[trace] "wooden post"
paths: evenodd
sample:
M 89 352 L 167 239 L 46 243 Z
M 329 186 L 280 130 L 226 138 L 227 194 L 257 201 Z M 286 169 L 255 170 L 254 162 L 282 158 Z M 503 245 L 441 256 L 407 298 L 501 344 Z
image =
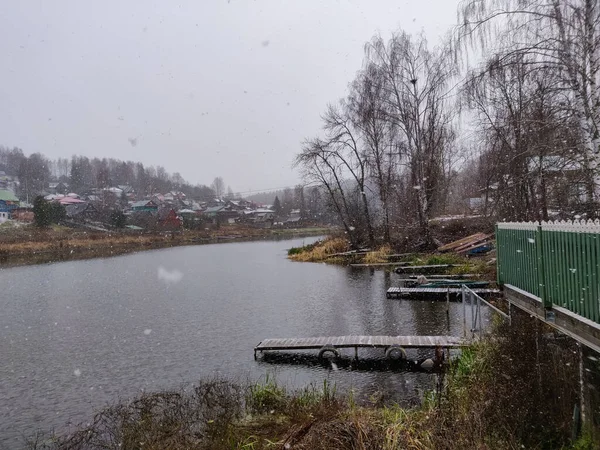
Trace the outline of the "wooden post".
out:
M 450 289 L 451 288 L 447 287 L 446 300 L 446 311 L 447 319 L 448 331 L 450 334 L 450 316 L 449 312 L 450 296 Z
M 479 336 L 481 337 L 481 330 L 482 326 L 481 315 L 481 297 L 477 296 L 477 301 L 476 320 L 476 328 L 478 332 L 480 332 Z M 477 325 L 477 319 L 479 323 L 479 325 Z
M 359 347 L 355 346 L 355 360 L 358 361 L 358 348 Z
M 470 305 L 471 313 L 471 338 L 474 339 L 475 327 L 476 325 L 475 320 L 475 316 L 476 310 L 475 312 L 473 297 L 472 293 L 469 292 Z
M 584 362 L 583 347 L 581 343 L 577 342 L 579 362 L 579 383 L 580 393 L 579 391 L 580 399 L 580 412 L 581 424 L 586 424 L 586 404 L 585 379 Z
M 463 336 L 465 339 L 467 335 L 466 328 L 466 301 L 465 288 L 465 284 L 461 285 L 461 292 L 463 307 Z

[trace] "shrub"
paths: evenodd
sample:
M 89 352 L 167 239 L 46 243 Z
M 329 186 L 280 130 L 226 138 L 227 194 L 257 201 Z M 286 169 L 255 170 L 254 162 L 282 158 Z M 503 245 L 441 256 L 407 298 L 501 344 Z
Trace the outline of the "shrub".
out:
M 264 383 L 257 383 L 249 387 L 247 396 L 246 397 L 246 404 L 250 410 L 259 413 L 263 413 L 273 411 L 279 412 L 284 410 L 287 403 L 285 389 L 278 385 L 273 378 L 267 375 Z
M 41 195 L 35 198 L 33 205 L 34 222 L 37 227 L 48 227 L 52 222 L 52 216 L 51 207 L 49 203 Z
M 110 217 L 111 224 L 116 228 L 124 228 L 126 224 L 126 217 L 122 211 L 118 210 L 115 210 L 111 212 Z
M 50 205 L 50 219 L 51 223 L 57 224 L 66 219 L 67 216 L 65 206 L 59 203 L 53 202 Z

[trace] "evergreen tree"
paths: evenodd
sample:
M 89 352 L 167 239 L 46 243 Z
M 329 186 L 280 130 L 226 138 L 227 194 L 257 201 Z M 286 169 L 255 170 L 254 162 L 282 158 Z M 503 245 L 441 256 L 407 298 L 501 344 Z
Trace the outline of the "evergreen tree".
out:
M 48 203 L 50 218 L 50 223 L 59 223 L 66 219 L 66 210 L 64 205 L 58 203 L 52 202 L 54 203 Z
M 37 196 L 35 199 L 33 204 L 34 222 L 37 227 L 48 227 L 51 223 L 51 208 L 49 203 L 41 196 Z
M 276 196 L 274 201 L 273 208 L 274 212 L 278 217 L 281 213 L 282 208 L 281 203 L 278 197 L 279 196 Z
M 112 225 L 116 228 L 124 228 L 126 224 L 126 217 L 122 211 L 118 210 L 114 210 L 111 214 L 110 218 L 111 220 Z

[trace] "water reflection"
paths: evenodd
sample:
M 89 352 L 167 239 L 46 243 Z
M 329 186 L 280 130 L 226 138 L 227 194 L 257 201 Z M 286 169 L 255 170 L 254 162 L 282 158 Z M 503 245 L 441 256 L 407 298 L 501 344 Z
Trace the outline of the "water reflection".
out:
M 320 367 L 324 369 L 334 370 L 347 370 L 367 372 L 373 372 L 377 371 L 382 372 L 390 371 L 399 372 L 409 372 L 436 373 L 441 371 L 441 365 L 435 365 L 428 369 L 421 365 L 427 360 L 423 358 L 417 359 L 395 360 L 373 357 L 375 356 L 366 357 L 360 356 L 358 360 L 349 355 L 342 355 L 341 357 L 333 359 L 325 358 L 320 358 L 316 355 L 303 353 L 281 352 L 266 352 L 257 359 L 259 364 L 273 364 L 300 365 L 312 367 Z M 431 352 L 431 358 L 435 357 Z

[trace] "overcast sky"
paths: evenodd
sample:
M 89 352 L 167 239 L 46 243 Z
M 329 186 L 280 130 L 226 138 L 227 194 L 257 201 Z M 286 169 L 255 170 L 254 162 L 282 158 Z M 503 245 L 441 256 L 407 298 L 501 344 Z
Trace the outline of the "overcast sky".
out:
M 0 2 L 0 145 L 21 147 L 27 155 L 38 151 L 52 158 L 81 155 L 139 161 L 147 165 L 160 165 L 194 183 L 210 184 L 215 176 L 222 176 L 235 192 L 284 187 L 299 182 L 299 176 L 290 166 L 303 138 L 319 133 L 319 116 L 327 104 L 342 97 L 361 64 L 364 43 L 377 33 L 387 36 L 399 27 L 411 32 L 424 31 L 432 44 L 437 43 L 455 22 L 458 0 L 197 0 L 188 2 L 135 0 L 103 1 L 36 1 L 21 0 Z

